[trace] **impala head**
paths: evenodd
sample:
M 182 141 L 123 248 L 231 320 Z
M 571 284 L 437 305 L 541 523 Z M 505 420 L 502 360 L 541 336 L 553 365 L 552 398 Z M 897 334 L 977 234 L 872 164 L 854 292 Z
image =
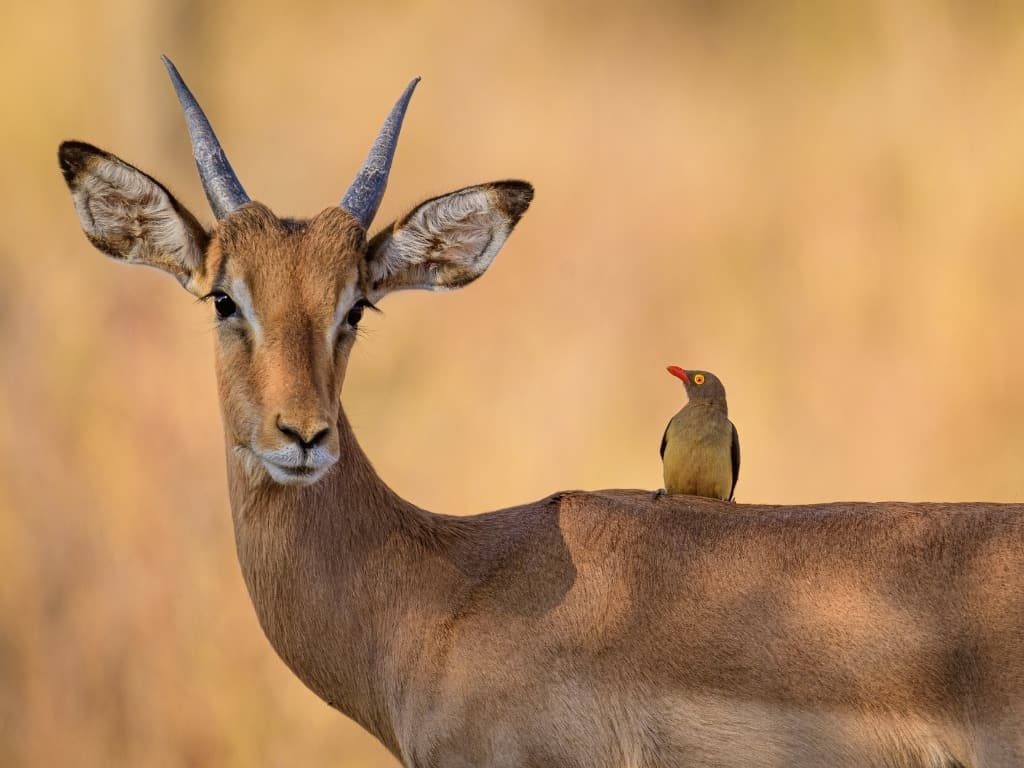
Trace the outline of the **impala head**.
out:
M 227 160 L 203 112 L 171 64 L 165 60 L 186 115 L 200 177 L 218 223 L 208 232 L 158 181 L 111 154 L 81 142 L 64 142 L 58 156 L 84 232 L 97 249 L 118 260 L 157 267 L 171 273 L 192 295 L 210 301 L 216 320 L 216 363 L 227 441 L 253 472 L 266 472 L 278 483 L 315 483 L 339 458 L 337 424 L 340 392 L 360 315 L 389 292 L 405 289 L 448 290 L 470 283 L 485 271 L 532 199 L 532 186 L 522 181 L 495 182 L 467 188 L 425 201 L 371 239 L 366 236 L 382 197 L 405 110 L 417 81 L 410 83 L 385 122 L 364 165 L 340 203 L 307 220 L 280 219 L 261 203 L 250 201 Z

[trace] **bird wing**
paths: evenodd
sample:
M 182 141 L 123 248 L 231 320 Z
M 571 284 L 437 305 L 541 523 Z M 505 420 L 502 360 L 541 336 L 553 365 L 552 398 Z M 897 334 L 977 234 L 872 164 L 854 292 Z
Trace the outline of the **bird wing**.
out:
M 731 440 L 732 483 L 729 499 L 730 501 L 734 499 L 734 493 L 739 474 L 740 464 L 740 448 L 737 429 L 731 424 L 732 431 Z
M 667 436 L 669 427 L 671 423 L 671 419 L 666 426 L 661 442 L 660 447 L 660 455 L 663 461 L 667 443 Z

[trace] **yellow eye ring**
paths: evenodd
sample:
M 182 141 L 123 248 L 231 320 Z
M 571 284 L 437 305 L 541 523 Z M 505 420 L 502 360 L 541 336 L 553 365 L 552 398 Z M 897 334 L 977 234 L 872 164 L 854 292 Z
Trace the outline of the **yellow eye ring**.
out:
M 705 378 L 703 374 L 696 374 L 693 378 L 694 383 L 701 385 L 705 382 Z

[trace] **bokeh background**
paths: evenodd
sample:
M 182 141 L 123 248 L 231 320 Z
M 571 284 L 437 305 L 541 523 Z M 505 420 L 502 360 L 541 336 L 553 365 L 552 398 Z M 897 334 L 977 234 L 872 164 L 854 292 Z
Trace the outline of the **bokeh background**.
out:
M 162 180 L 204 220 L 211 221 L 191 160 L 184 122 L 158 56 L 170 54 L 204 103 L 248 191 L 283 215 L 310 215 L 340 198 L 393 99 L 414 73 L 424 78 L 410 111 L 380 223 L 429 195 L 485 180 L 522 176 L 537 185 L 535 203 L 486 276 L 466 290 L 442 296 L 404 294 L 387 299 L 353 356 L 343 400 L 365 449 L 393 488 L 426 508 L 459 514 L 501 507 L 569 488 L 659 487 L 658 440 L 684 395 L 663 366 L 706 367 L 724 378 L 743 447 L 740 501 L 794 503 L 841 499 L 1024 500 L 1024 316 L 1024 5 L 1012 2 L 872 1 L 708 2 L 408 2 L 41 0 L 7 4 L 0 15 L 0 133 L 0 766 L 394 766 L 382 747 L 308 693 L 278 661 L 257 626 L 236 565 L 226 494 L 212 362 L 211 314 L 158 272 L 115 265 L 91 248 L 81 234 L 54 157 L 59 140 L 76 137 L 108 148 Z

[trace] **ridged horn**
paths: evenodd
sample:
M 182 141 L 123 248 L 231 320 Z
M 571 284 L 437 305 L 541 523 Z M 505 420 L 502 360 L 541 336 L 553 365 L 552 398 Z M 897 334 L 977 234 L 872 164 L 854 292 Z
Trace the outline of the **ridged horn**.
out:
M 182 79 L 175 66 L 167 56 L 161 56 L 167 69 L 184 112 L 191 141 L 195 160 L 202 184 L 215 218 L 221 220 L 250 200 L 229 163 L 213 130 L 201 107 Z
M 416 77 L 408 85 L 394 106 L 384 123 L 361 169 L 341 201 L 340 206 L 357 218 L 365 229 L 369 229 L 378 209 L 386 188 L 391 165 L 405 113 L 412 95 L 420 79 Z

